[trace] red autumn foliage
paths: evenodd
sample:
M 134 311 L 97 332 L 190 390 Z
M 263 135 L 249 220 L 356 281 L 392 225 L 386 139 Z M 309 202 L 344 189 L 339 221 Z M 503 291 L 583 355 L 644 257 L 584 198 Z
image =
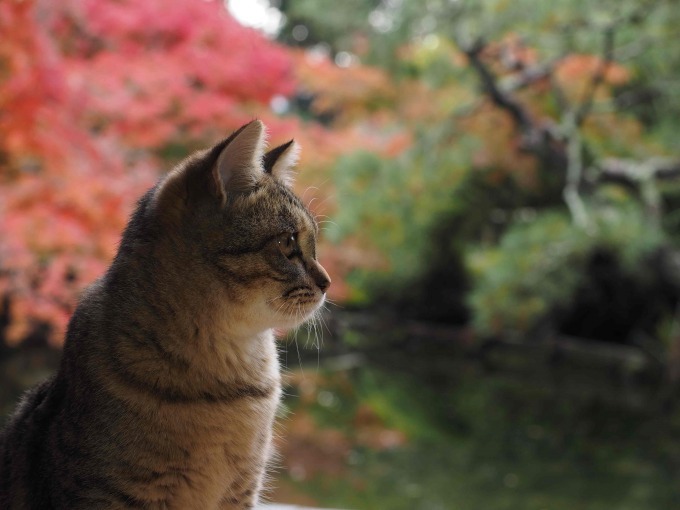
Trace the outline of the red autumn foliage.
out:
M 293 89 L 292 65 L 286 52 L 252 30 L 240 26 L 228 15 L 221 2 L 184 0 L 168 3 L 161 0 L 101 2 L 90 0 L 0 2 L 0 208 L 0 291 L 10 325 L 5 334 L 8 343 L 20 342 L 38 323 L 51 325 L 51 342 L 58 344 L 80 289 L 101 274 L 113 255 L 121 231 L 137 197 L 156 179 L 161 165 L 155 154 L 174 143 L 187 148 L 186 140 L 211 141 L 266 110 L 269 100 L 276 94 L 289 94 Z
M 218 135 L 260 112 L 273 96 L 293 92 L 291 62 L 285 49 L 272 44 L 256 32 L 238 24 L 217 1 L 191 1 L 165 2 L 161 0 L 104 2 L 93 0 L 71 0 L 61 3 L 62 8 L 51 16 L 49 26 L 64 57 L 70 80 L 88 99 L 87 110 L 89 122 L 99 129 L 118 135 L 129 145 L 154 148 L 173 140 L 184 140 L 187 136 L 203 138 L 209 126 Z
M 602 81 L 608 85 L 615 86 L 624 84 L 630 80 L 631 76 L 630 71 L 620 64 L 613 62 L 604 62 L 602 58 L 596 55 L 578 54 L 572 54 L 564 58 L 557 67 L 555 74 L 556 78 L 569 99 L 574 100 L 580 99 L 592 84 L 593 77 L 602 72 Z M 603 89 L 600 94 L 606 95 L 607 90 Z
M 305 122 L 295 117 L 279 118 L 268 107 L 274 96 L 289 96 L 298 89 L 315 94 L 318 107 L 356 112 L 366 107 L 390 88 L 383 73 L 361 66 L 342 73 L 326 59 L 312 58 L 274 44 L 255 31 L 238 24 L 217 0 L 134 1 L 63 0 L 29 0 L 0 3 L 0 248 L 0 313 L 8 316 L 9 326 L 3 334 L 9 343 L 18 343 L 39 325 L 48 325 L 50 342 L 59 345 L 79 292 L 103 272 L 114 254 L 122 230 L 136 200 L 170 164 L 199 146 L 208 145 L 248 120 L 259 116 L 268 126 L 274 143 L 294 136 L 305 149 L 297 189 L 321 220 L 336 208 L 329 179 L 318 174 L 349 148 L 366 148 L 391 155 L 407 146 L 409 138 L 382 135 L 370 119 L 357 125 L 345 123 L 331 131 L 314 122 Z M 335 282 L 330 297 L 341 300 L 349 291 L 340 283 L 347 268 L 328 255 L 324 261 Z M 349 79 L 355 85 L 339 95 L 335 83 Z M 342 248 L 331 252 L 342 257 Z

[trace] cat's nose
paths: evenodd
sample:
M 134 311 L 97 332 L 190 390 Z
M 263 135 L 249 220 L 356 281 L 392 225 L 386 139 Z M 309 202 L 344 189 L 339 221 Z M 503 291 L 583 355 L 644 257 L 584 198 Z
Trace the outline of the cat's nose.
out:
M 316 261 L 313 268 L 313 278 L 316 284 L 321 291 L 325 293 L 330 286 L 331 280 L 328 274 L 322 266 Z
M 317 286 L 319 287 L 321 291 L 325 293 L 326 291 L 330 286 L 331 282 L 330 278 L 326 275 L 326 277 L 322 279 L 317 279 L 316 282 Z

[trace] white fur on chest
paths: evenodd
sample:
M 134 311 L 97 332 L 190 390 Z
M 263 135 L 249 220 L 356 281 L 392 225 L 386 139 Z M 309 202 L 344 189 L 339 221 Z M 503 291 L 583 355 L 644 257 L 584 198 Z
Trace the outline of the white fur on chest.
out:
M 242 478 L 256 476 L 259 480 L 271 453 L 271 441 L 273 424 L 281 393 L 279 368 L 273 336 L 269 335 L 258 342 L 231 349 L 209 367 L 213 372 L 217 367 L 224 371 L 224 383 L 239 386 L 254 387 L 266 390 L 266 396 L 246 396 L 222 401 L 170 402 L 150 401 L 143 395 L 128 395 L 128 403 L 135 408 L 124 430 L 117 431 L 128 438 L 130 450 L 137 452 L 135 462 L 141 466 L 143 472 L 152 471 L 154 476 L 134 483 L 135 473 L 128 473 L 127 481 L 135 486 L 134 495 L 163 509 L 217 509 L 219 501 L 240 486 Z M 140 434 L 133 432 L 138 426 Z
M 155 414 L 158 425 L 158 435 L 148 449 L 147 458 L 138 460 L 152 468 L 157 475 L 152 482 L 139 484 L 139 496 L 157 502 L 159 509 L 208 509 L 217 508 L 218 503 L 234 486 L 238 487 L 241 479 L 262 472 L 271 455 L 272 428 L 281 391 L 277 384 L 275 391 L 267 398 L 254 399 L 247 397 L 235 402 L 221 404 L 217 403 L 186 404 L 173 409 L 174 405 L 162 405 Z

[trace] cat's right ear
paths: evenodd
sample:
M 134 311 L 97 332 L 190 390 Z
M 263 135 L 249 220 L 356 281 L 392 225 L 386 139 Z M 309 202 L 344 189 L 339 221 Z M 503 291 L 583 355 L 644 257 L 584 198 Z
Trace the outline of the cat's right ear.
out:
M 265 173 L 271 174 L 274 178 L 286 186 L 292 188 L 294 178 L 293 169 L 299 160 L 300 146 L 293 140 L 290 141 L 275 148 L 270 150 L 264 157 L 264 169 Z

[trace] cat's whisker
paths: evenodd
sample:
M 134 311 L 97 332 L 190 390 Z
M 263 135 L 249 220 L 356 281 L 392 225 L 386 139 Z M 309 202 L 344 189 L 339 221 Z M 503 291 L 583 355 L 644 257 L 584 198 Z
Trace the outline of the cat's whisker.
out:
M 315 186 L 309 186 L 305 191 L 302 198 L 304 203 L 304 198 L 307 192 L 311 189 L 313 189 L 320 192 L 320 188 Z M 312 204 L 314 200 L 318 199 L 318 197 L 313 197 L 311 201 L 307 204 L 307 208 L 310 209 L 312 208 Z M 321 183 L 320 182 L 320 186 L 324 186 L 329 180 L 328 178 Z
M 317 328 L 318 320 L 318 310 L 313 314 L 314 332 L 316 340 L 317 354 L 317 373 L 319 372 L 320 366 L 320 357 L 321 341 L 319 336 L 319 332 Z
M 308 186 L 303 193 L 301 199 L 303 203 L 305 202 L 305 198 L 307 193 L 311 190 L 320 191 L 318 187 L 314 186 Z M 307 204 L 307 207 L 310 207 L 310 204 Z
M 317 327 L 318 325 L 317 320 L 317 312 L 315 311 L 311 318 L 311 323 L 313 328 L 314 336 L 314 341 L 313 346 L 316 346 L 317 350 L 317 353 L 320 349 L 320 347 L 319 336 Z
M 336 198 L 335 197 L 334 195 L 327 195 L 317 206 L 317 208 L 320 208 L 325 204 L 332 198 Z M 311 208 L 311 202 L 309 207 Z
M 337 223 L 331 220 L 321 220 L 316 222 L 320 225 L 328 223 L 333 225 L 338 226 Z
M 299 327 L 300 329 L 302 315 L 301 313 L 300 304 L 298 303 L 295 309 L 295 317 L 297 325 L 294 329 L 294 339 L 296 347 L 300 369 L 302 375 L 304 378 L 304 371 L 301 358 L 298 341 L 297 337 L 299 332 Z
M 284 302 L 280 304 L 275 313 L 277 314 L 281 311 L 283 307 L 287 305 L 287 303 L 285 300 Z
M 295 395 L 292 393 L 287 392 L 287 391 L 282 389 L 281 392 L 282 396 L 289 397 L 291 397 Z
M 315 220 L 318 226 L 320 231 L 325 232 L 329 229 L 326 225 L 330 224 L 338 228 L 338 224 L 332 220 L 328 219 L 330 216 L 322 214 L 315 214 Z
M 319 317 L 323 325 L 326 329 L 328 332 L 328 333 L 332 335 L 332 333 L 330 329 L 323 316 L 323 313 L 320 313 Z M 329 311 L 325 304 L 324 304 L 322 308 L 323 310 L 328 312 Z
M 315 200 L 318 200 L 318 197 L 313 197 L 307 205 L 307 208 L 311 210 L 312 210 L 313 204 Z
M 297 354 L 298 358 L 299 366 L 300 371 L 303 378 L 305 377 L 304 369 L 302 364 L 300 352 L 299 347 L 297 340 L 297 338 L 295 338 L 295 342 Z
M 333 306 L 337 308 L 344 309 L 344 307 L 336 302 L 326 297 L 325 301 L 325 305 L 326 304 Z
M 324 333 L 323 329 L 324 325 L 323 312 L 323 308 L 319 308 L 317 311 L 317 315 L 316 316 L 319 327 L 319 348 L 323 348 Z
M 275 297 L 269 300 L 267 300 L 267 303 L 271 303 L 275 301 L 280 299 L 284 299 L 285 297 L 284 295 L 280 295 L 280 296 Z
M 324 333 L 323 329 L 324 325 L 323 313 L 323 309 L 319 308 L 316 312 L 316 319 L 318 324 L 318 328 L 317 353 L 317 371 L 320 364 L 320 352 L 323 346 L 324 337 Z
M 321 224 L 333 221 L 331 216 L 325 215 L 318 215 L 316 219 L 315 220 L 316 222 Z

